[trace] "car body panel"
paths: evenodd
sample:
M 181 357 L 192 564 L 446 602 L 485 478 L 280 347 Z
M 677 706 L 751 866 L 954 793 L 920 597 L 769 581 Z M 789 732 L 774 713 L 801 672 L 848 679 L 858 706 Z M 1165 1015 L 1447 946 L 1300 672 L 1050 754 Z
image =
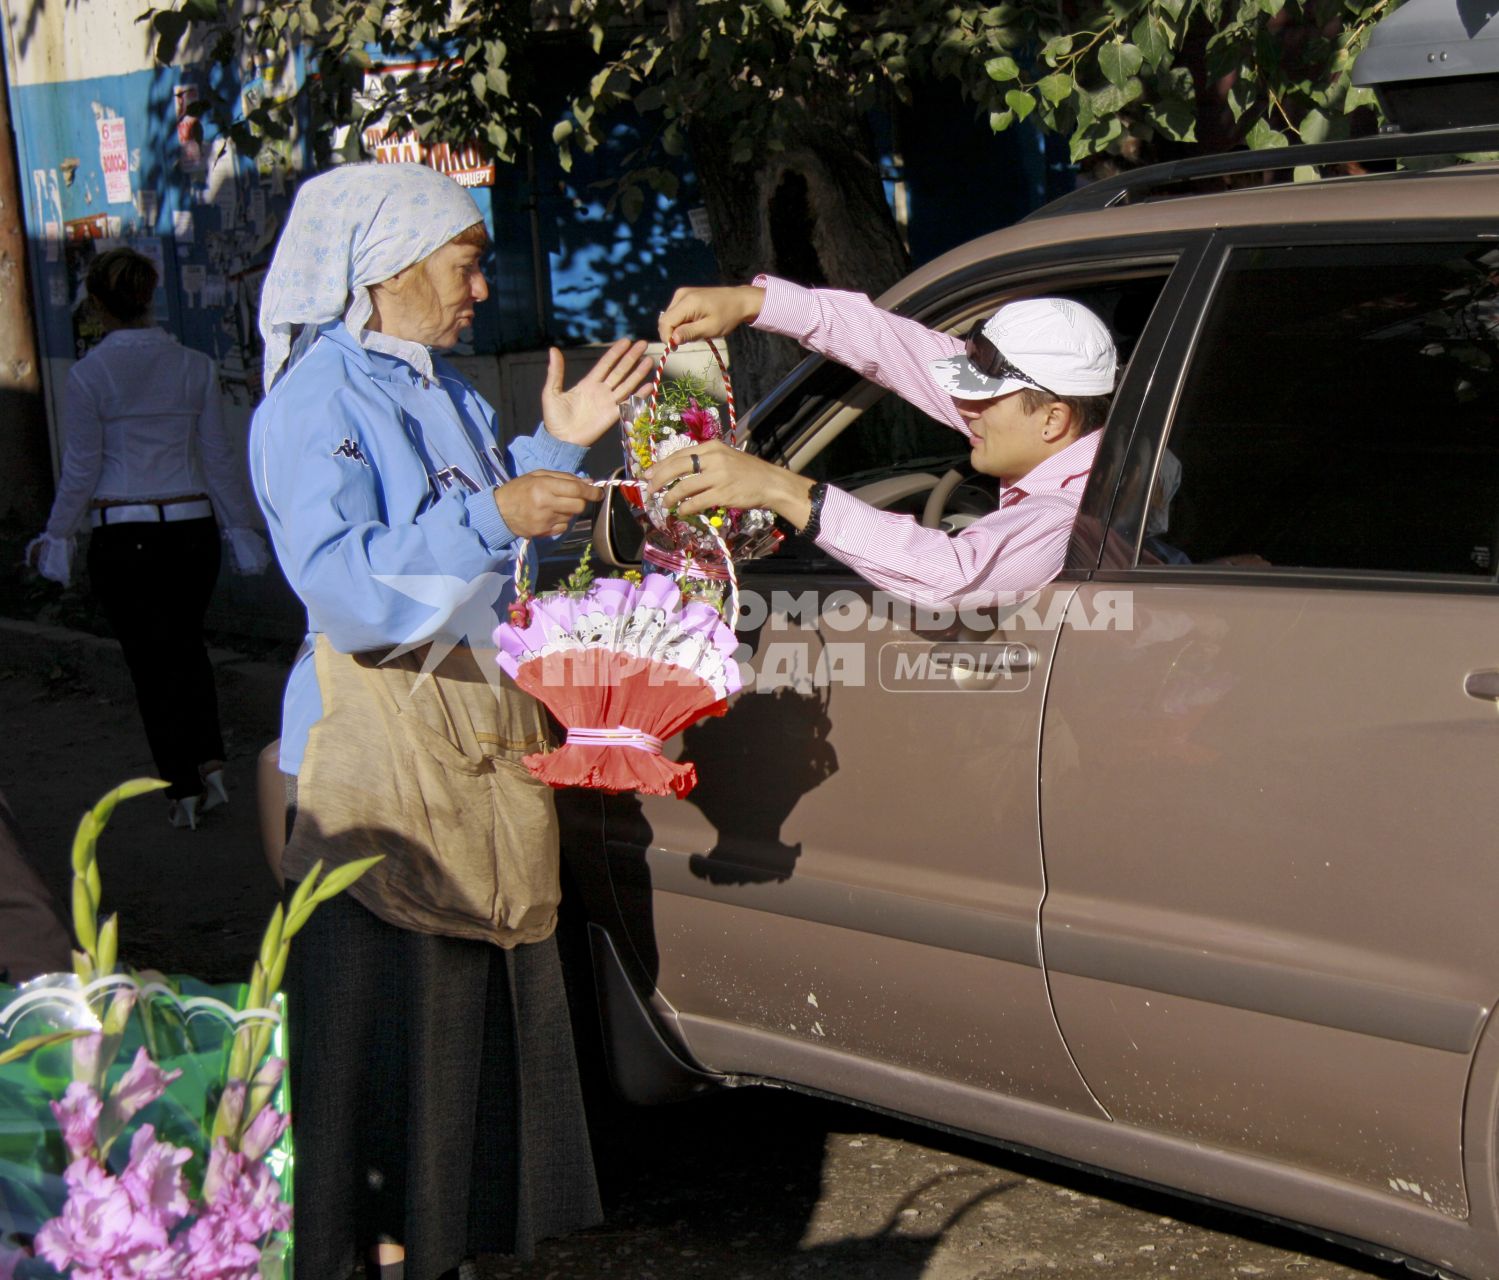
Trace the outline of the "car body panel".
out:
M 1460 1116 L 1471 1056 L 1499 982 L 1499 936 L 1482 914 L 1464 909 L 1476 887 L 1490 881 L 1499 792 L 1489 783 L 1499 756 L 1499 720 L 1492 705 L 1464 695 L 1464 674 L 1499 661 L 1491 600 L 1302 588 L 1155 584 L 1134 588 L 1131 630 L 1064 632 L 1053 673 L 1043 740 L 1042 805 L 1049 882 L 1043 925 L 1056 1010 L 1081 1071 L 1113 1116 L 1220 1146 L 1250 1150 L 1466 1215 Z
M 1043 884 L 1035 811 L 1036 753 L 1043 686 L 1028 673 L 986 694 L 963 694 L 949 678 L 933 678 L 903 694 L 888 694 L 880 685 L 881 651 L 893 647 L 920 660 L 950 637 L 924 635 L 887 620 L 869 587 L 848 576 L 843 611 L 798 612 L 806 581 L 769 572 L 745 576 L 770 607 L 750 661 L 757 682 L 719 718 L 699 723 L 681 736 L 679 750 L 698 767 L 699 783 L 684 801 L 643 797 L 636 815 L 613 824 L 607 846 L 611 875 L 652 918 L 650 967 L 660 997 L 681 1018 L 705 1018 L 826 1046 L 954 1081 L 1097 1112 L 1066 1056 L 1046 998 L 1037 935 Z M 903 750 L 905 742 L 935 716 L 944 723 L 944 752 Z M 714 1071 L 742 1071 L 732 1053 L 703 1054 L 684 1030 L 688 1046 Z M 919 800 L 943 795 L 940 815 Z M 870 795 L 892 798 L 891 805 L 871 805 Z

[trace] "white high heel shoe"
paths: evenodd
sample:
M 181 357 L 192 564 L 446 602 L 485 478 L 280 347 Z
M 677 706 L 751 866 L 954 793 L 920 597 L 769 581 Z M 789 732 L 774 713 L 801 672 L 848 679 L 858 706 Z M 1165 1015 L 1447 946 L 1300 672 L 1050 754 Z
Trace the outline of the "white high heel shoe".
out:
M 205 813 L 229 802 L 229 798 L 222 766 L 202 775 L 205 790 L 201 811 Z
M 186 828 L 196 830 L 199 811 L 203 796 L 189 796 L 181 799 L 169 801 L 168 818 L 169 824 L 175 828 Z

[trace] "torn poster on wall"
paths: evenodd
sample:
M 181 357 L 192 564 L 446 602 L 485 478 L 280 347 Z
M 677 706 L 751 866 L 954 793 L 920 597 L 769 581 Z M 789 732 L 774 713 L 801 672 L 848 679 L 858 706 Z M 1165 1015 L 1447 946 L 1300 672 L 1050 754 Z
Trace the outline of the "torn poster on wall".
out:
M 106 199 L 110 204 L 131 203 L 130 163 L 125 120 L 119 116 L 97 119 L 101 168 L 105 179 Z

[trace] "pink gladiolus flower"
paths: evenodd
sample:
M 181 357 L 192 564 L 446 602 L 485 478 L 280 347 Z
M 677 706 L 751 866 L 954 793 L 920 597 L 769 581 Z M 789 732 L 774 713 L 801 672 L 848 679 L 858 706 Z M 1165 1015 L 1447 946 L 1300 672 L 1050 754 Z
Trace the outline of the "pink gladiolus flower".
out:
M 91 1085 L 76 1080 L 68 1086 L 62 1101 L 49 1103 L 61 1129 L 69 1154 L 75 1158 L 94 1152 L 98 1139 L 98 1126 L 102 1108 L 101 1100 Z
M 255 1280 L 259 1269 L 260 1249 L 257 1243 L 241 1239 L 233 1221 L 212 1211 L 196 1220 L 183 1239 L 178 1240 L 176 1280 Z
M 164 1250 L 167 1243 L 166 1231 L 148 1217 L 137 1213 L 125 1188 L 94 1161 L 82 1157 L 71 1164 L 63 1177 L 70 1191 L 61 1216 L 44 1224 L 36 1237 L 37 1252 L 60 1271 L 72 1266 L 95 1271 L 102 1277 L 131 1274 L 113 1266 L 134 1253 Z M 74 1273 L 81 1278 L 85 1270 Z
M 689 407 L 681 411 L 681 423 L 693 440 L 697 442 L 704 442 L 719 438 L 719 427 L 715 414 L 710 410 L 700 407 L 696 399 L 692 398 L 689 403 Z
M 287 1126 L 289 1119 L 268 1105 L 253 1120 L 241 1139 L 240 1150 L 247 1160 L 258 1161 L 279 1141 Z
M 141 1047 L 137 1052 L 135 1060 L 113 1089 L 110 1096 L 111 1107 L 118 1124 L 122 1126 L 141 1109 L 161 1097 L 170 1083 L 180 1077 L 181 1071 L 163 1072 L 150 1058 L 145 1048 Z
M 190 1159 L 190 1150 L 155 1140 L 154 1126 L 142 1125 L 132 1140 L 129 1163 L 120 1180 L 137 1212 L 148 1216 L 168 1232 L 186 1217 L 190 1208 L 181 1167 Z
M 14 1280 L 16 1270 L 22 1262 L 26 1260 L 27 1255 L 0 1244 L 0 1280 Z
M 280 1187 L 273 1174 L 259 1160 L 231 1150 L 221 1137 L 214 1142 L 204 1183 L 204 1200 L 209 1207 L 208 1216 L 221 1219 L 231 1224 L 239 1239 L 256 1243 L 273 1231 L 287 1230 L 291 1219 L 290 1206 L 282 1201 Z

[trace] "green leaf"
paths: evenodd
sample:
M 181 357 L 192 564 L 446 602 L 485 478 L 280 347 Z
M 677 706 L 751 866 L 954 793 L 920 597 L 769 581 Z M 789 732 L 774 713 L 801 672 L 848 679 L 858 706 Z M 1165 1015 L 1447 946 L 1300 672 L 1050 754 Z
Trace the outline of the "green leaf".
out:
M 1005 102 L 1018 120 L 1024 120 L 1035 110 L 1036 100 L 1028 93 L 1018 89 L 1010 89 L 1005 96 Z
M 469 78 L 470 87 L 474 96 L 482 103 L 487 96 L 488 86 L 486 77 L 482 72 L 476 71 Z
M 996 133 L 1002 132 L 1015 123 L 1015 113 L 1011 110 L 1006 110 L 1002 112 L 990 112 L 988 119 L 991 130 Z
M 1363 86 L 1351 86 L 1348 91 L 1343 104 L 1343 110 L 1346 114 L 1365 106 L 1374 107 L 1377 103 L 1377 99 L 1373 90 Z
M 1246 68 L 1236 75 L 1227 92 L 1227 100 L 1235 120 L 1240 119 L 1244 113 L 1256 107 L 1259 102 L 1259 83 L 1251 78 Z
M 1189 0 L 1159 0 L 1160 7 L 1173 22 L 1179 22 L 1188 6 Z
M 213 21 L 219 17 L 219 5 L 217 0 L 184 0 L 182 10 L 191 20 L 202 21 Z
M 552 140 L 554 144 L 561 144 L 574 133 L 574 123 L 569 120 L 563 120 L 556 124 L 552 131 Z
M 1155 127 L 1172 140 L 1179 142 L 1196 142 L 1196 113 L 1191 104 L 1178 100 L 1167 100 L 1146 107 L 1145 113 Z
M 155 56 L 157 63 L 165 65 L 171 63 L 189 24 L 187 16 L 179 11 L 165 10 L 157 13 L 153 18 L 152 27 L 157 37 Z
M 1285 135 L 1271 126 L 1266 119 L 1260 118 L 1245 136 L 1245 143 L 1252 149 L 1269 149 L 1289 146 L 1289 141 Z
M 92 1033 L 87 1028 L 66 1030 L 30 1037 L 15 1044 L 0 1054 L 0 1065 L 5 1065 L 19 1060 L 40 1049 L 83 1037 Z
M 1123 87 L 1129 79 L 1140 70 L 1143 60 L 1140 50 L 1135 46 L 1119 40 L 1105 44 L 1100 50 L 1098 56 L 1100 69 L 1111 84 L 1117 87 Z
M 633 223 L 637 220 L 643 210 L 644 204 L 644 195 L 640 188 L 632 185 L 621 191 L 619 198 L 619 206 L 622 214 L 628 222 Z
M 1137 78 L 1132 78 L 1119 85 L 1110 84 L 1099 90 L 1088 95 L 1093 115 L 1101 121 L 1114 117 L 1127 106 L 1136 101 L 1143 96 L 1144 88 L 1142 81 Z
M 1073 41 L 1072 35 L 1061 35 L 1048 40 L 1042 48 L 1041 55 L 1044 61 L 1050 66 L 1056 66 L 1058 60 L 1071 52 Z
M 1144 62 L 1154 68 L 1170 56 L 1173 34 L 1172 29 L 1162 16 L 1155 13 L 1147 13 L 1137 24 L 1133 32 L 1133 39 L 1140 51 Z
M 490 90 L 501 97 L 509 97 L 510 88 L 508 72 L 501 66 L 491 63 L 485 73 L 486 80 Z
M 1020 69 L 1014 58 L 1007 56 L 999 56 L 988 60 L 985 64 L 985 70 L 989 78 L 997 82 L 1004 82 L 1018 79 L 1020 75 Z
M 1122 123 L 1117 116 L 1105 121 L 1100 120 L 1073 134 L 1069 141 L 1070 156 L 1074 163 L 1082 161 L 1091 155 L 1106 151 L 1109 145 L 1123 134 Z
M 681 156 L 685 150 L 685 139 L 678 123 L 674 121 L 667 127 L 662 136 L 662 147 L 666 154 L 672 156 Z
M 1074 78 L 1060 71 L 1042 78 L 1035 87 L 1047 102 L 1059 105 L 1074 93 L 1076 86 Z
M 640 92 L 634 99 L 635 109 L 643 114 L 660 109 L 664 105 L 665 97 L 665 90 L 660 84 L 652 84 Z
M 1318 109 L 1306 112 L 1298 127 L 1301 141 L 1308 144 L 1313 144 L 1327 140 L 1330 124 L 1329 118 Z

